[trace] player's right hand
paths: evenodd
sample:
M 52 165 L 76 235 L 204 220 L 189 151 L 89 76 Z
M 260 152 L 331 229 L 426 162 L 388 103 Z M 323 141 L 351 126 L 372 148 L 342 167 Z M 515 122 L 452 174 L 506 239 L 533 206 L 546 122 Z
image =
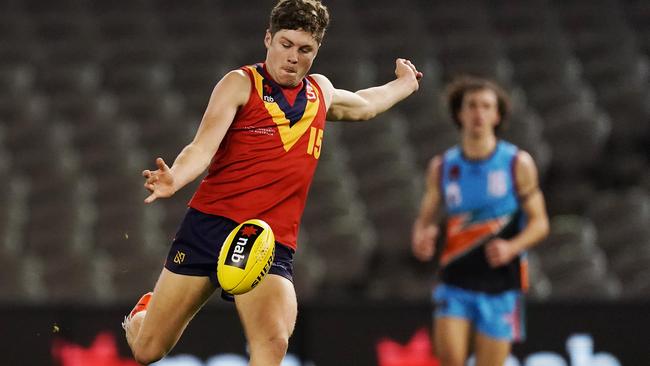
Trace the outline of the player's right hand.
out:
M 171 196 L 175 193 L 174 182 L 174 178 L 169 167 L 162 158 L 156 158 L 156 164 L 158 169 L 154 171 L 149 170 L 145 170 L 141 173 L 145 179 L 144 187 L 151 193 L 144 201 L 146 203 L 151 203 L 158 198 L 166 198 Z
M 431 260 L 435 252 L 435 242 L 439 232 L 438 226 L 433 225 L 429 225 L 427 226 L 414 229 L 412 241 L 412 250 L 415 257 L 422 262 Z
M 419 88 L 419 80 L 423 77 L 423 73 L 417 70 L 414 64 L 408 59 L 398 58 L 396 62 L 395 74 L 397 78 L 405 78 L 411 80 L 413 91 L 417 91 Z

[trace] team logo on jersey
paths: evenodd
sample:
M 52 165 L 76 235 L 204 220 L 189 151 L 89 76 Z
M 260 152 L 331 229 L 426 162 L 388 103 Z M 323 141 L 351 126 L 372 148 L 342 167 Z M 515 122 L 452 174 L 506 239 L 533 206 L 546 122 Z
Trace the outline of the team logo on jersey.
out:
M 263 100 L 266 102 L 271 103 L 275 103 L 275 101 L 272 95 L 273 95 L 273 89 L 271 85 L 270 86 L 267 82 L 263 82 Z
M 505 170 L 498 170 L 494 171 L 490 171 L 488 174 L 488 194 L 493 197 L 502 197 L 506 195 L 507 191 L 507 176 Z
M 459 180 L 460 176 L 460 166 L 458 165 L 454 165 L 450 168 L 449 173 L 449 179 L 452 180 Z
M 452 182 L 445 187 L 445 195 L 446 203 L 448 207 L 459 207 L 462 202 L 462 198 L 460 186 L 458 183 Z

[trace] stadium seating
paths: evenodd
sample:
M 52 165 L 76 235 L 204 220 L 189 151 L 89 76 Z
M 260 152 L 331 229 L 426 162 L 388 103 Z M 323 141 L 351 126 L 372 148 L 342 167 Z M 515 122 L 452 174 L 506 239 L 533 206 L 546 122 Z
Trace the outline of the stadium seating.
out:
M 599 232 L 598 243 L 605 251 L 612 264 L 613 270 L 623 279 L 623 291 L 625 295 L 647 296 L 648 288 L 638 283 L 640 274 L 645 272 L 649 265 L 647 253 L 650 249 L 650 229 L 647 225 L 650 219 L 650 197 L 647 192 L 639 189 L 633 189 L 622 192 L 599 192 L 587 210 L 587 214 L 596 224 L 600 228 Z
M 650 299 L 650 207 L 650 62 L 650 11 L 645 0 L 425 1 L 364 1 L 324 0 L 332 10 L 332 23 L 312 70 L 327 75 L 337 87 L 355 90 L 391 80 L 396 57 L 409 57 L 425 74 L 420 91 L 374 122 L 347 125 L 328 123 L 320 162 L 305 211 L 296 263 L 296 288 L 306 299 L 364 294 L 371 299 L 426 299 L 432 280 L 429 265 L 416 262 L 410 254 L 410 228 L 418 208 L 425 171 L 431 158 L 459 141 L 443 100 L 445 82 L 462 73 L 496 78 L 513 95 L 515 109 L 503 136 L 530 152 L 536 160 L 553 223 L 553 234 L 531 253 L 532 295 L 538 300 L 598 298 Z M 161 155 L 169 164 L 194 134 L 215 83 L 229 70 L 264 59 L 263 39 L 270 3 L 252 5 L 222 0 L 116 0 L 6 1 L 0 2 L 0 172 L 4 177 L 0 191 L 0 302 L 77 302 L 81 293 L 91 302 L 128 302 L 153 285 L 196 182 L 167 201 L 145 206 L 140 172 Z
M 319 285 L 322 290 L 351 294 L 353 290 L 365 282 L 369 274 L 371 262 L 377 246 L 377 235 L 373 224 L 368 216 L 367 208 L 359 197 L 357 179 L 351 172 L 346 162 L 349 158 L 342 147 L 337 126 L 332 126 L 325 135 L 323 142 L 324 150 L 320 157 L 320 164 L 312 184 L 310 196 L 312 199 L 305 209 L 303 220 L 303 228 L 314 235 L 306 235 L 306 241 L 302 242 L 304 235 L 300 234 L 299 253 L 305 245 L 311 247 L 305 255 L 305 261 L 314 258 L 317 276 L 309 275 L 304 279 L 296 278 L 297 287 L 306 289 L 313 288 L 307 292 L 314 294 L 313 287 Z M 309 271 L 309 263 L 304 263 L 302 271 Z M 347 260 L 340 260 L 343 252 Z
M 620 295 L 621 286 L 617 277 L 611 273 L 608 264 L 608 259 L 602 248 L 596 244 L 598 232 L 594 223 L 587 219 L 572 215 L 556 215 L 551 222 L 551 235 L 538 247 L 534 251 L 539 257 L 544 274 L 550 279 L 552 286 L 552 293 L 554 298 L 576 299 L 597 298 L 615 298 Z

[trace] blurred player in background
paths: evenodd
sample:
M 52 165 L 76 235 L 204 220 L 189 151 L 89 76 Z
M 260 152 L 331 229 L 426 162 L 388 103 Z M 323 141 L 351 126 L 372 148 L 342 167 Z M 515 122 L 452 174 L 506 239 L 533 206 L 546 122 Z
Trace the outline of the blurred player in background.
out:
M 543 195 L 539 188 L 537 168 L 531 156 L 510 143 L 497 138 L 496 133 L 509 114 L 509 99 L 503 90 L 493 82 L 484 79 L 465 77 L 452 82 L 448 87 L 447 101 L 451 117 L 460 130 L 460 144 L 433 158 L 430 162 L 426 176 L 426 190 L 421 202 L 421 209 L 413 227 L 412 248 L 416 257 L 423 261 L 431 260 L 437 249 L 441 268 L 440 279 L 432 294 L 435 307 L 434 336 L 436 352 L 443 366 L 463 366 L 473 348 L 477 366 L 501 366 L 510 354 L 511 342 L 522 339 L 521 296 L 527 285 L 525 251 L 547 236 L 549 227 Z
M 317 0 L 284 0 L 278 2 L 271 13 L 269 27 L 263 40 L 267 51 L 265 62 L 229 72 L 216 85 L 194 140 L 181 151 L 170 168 L 161 158 L 156 159 L 157 170 L 144 170 L 145 186 L 150 192 L 145 203 L 171 196 L 209 168 L 208 173 L 189 204 L 189 208 L 174 240 L 163 270 L 153 292 L 145 295 L 126 318 L 124 324 L 127 340 L 137 361 L 145 365 L 159 360 L 171 350 L 194 315 L 217 288 L 216 271 L 219 250 L 228 233 L 240 222 L 253 218 L 265 220 L 272 227 L 277 241 L 275 259 L 267 277 L 255 290 L 233 297 L 250 347 L 250 365 L 279 365 L 285 355 L 297 316 L 297 303 L 292 278 L 292 263 L 300 221 L 308 191 L 321 150 L 325 120 L 367 120 L 385 111 L 418 89 L 421 74 L 409 60 L 397 59 L 394 80 L 382 86 L 351 92 L 335 88 L 325 76 L 308 73 L 321 45 L 329 19 L 328 9 Z

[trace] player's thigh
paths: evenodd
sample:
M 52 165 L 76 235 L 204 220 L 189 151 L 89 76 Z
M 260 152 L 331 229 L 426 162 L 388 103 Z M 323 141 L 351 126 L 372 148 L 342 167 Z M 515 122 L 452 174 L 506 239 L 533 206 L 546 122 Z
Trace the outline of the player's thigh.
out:
M 517 291 L 512 290 L 496 294 L 483 294 L 477 299 L 478 311 L 475 341 L 476 366 L 502 365 L 506 359 L 510 352 L 511 344 L 514 339 L 521 339 L 522 333 L 522 303 L 521 294 Z
M 442 316 L 438 317 L 434 320 L 434 341 L 436 353 L 442 362 L 442 366 L 463 366 L 468 355 L 470 338 L 471 340 L 472 324 L 468 319 L 453 317 Z
M 509 354 L 511 349 L 511 342 L 508 340 L 493 338 L 480 332 L 476 332 L 474 344 L 475 348 L 476 366 L 493 366 L 497 365 L 499 366 L 503 365 Z
M 151 300 L 147 308 L 147 312 L 140 329 L 136 343 L 159 349 L 169 350 L 175 345 L 186 326 L 192 318 L 208 299 L 215 289 L 208 277 L 182 275 L 174 273 L 164 268 L 155 286 Z
M 236 305 L 249 342 L 253 345 L 257 341 L 265 341 L 276 338 L 287 339 L 292 335 L 297 315 L 297 301 L 293 283 L 286 278 L 278 275 L 269 274 L 255 289 L 247 293 L 235 296 Z
M 459 366 L 464 364 L 469 352 L 473 322 L 475 312 L 473 304 L 473 293 L 469 291 L 453 286 L 445 284 L 439 284 L 436 288 L 433 294 L 433 300 L 435 305 L 434 318 L 434 339 L 436 352 L 441 360 L 443 366 Z

